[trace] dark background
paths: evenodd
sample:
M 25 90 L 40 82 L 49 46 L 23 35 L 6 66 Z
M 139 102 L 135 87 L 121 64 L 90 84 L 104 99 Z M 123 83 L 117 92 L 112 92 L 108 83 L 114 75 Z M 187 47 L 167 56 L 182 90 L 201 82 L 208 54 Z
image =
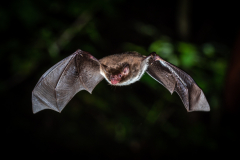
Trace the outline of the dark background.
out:
M 227 1 L 223 2 L 202 0 L 198 1 L 183 0 L 169 1 L 135 1 L 119 0 L 111 1 L 85 0 L 73 1 L 22 0 L 20 1 L 6 1 L 4 5 L 0 6 L 0 21 L 1 42 L 0 46 L 1 70 L 0 91 L 2 103 L 2 137 L 3 155 L 22 157 L 50 157 L 61 158 L 66 156 L 72 158 L 97 159 L 101 158 L 110 159 L 138 159 L 183 158 L 216 157 L 234 157 L 239 151 L 239 135 L 237 131 L 239 124 L 239 107 L 238 103 L 240 86 L 240 60 L 239 9 L 238 5 Z M 60 114 L 51 110 L 45 110 L 33 115 L 31 107 L 31 93 L 38 80 L 45 71 L 62 59 L 68 56 L 79 48 L 90 53 L 98 59 L 111 54 L 129 51 L 137 51 L 147 56 L 152 51 L 157 52 L 160 56 L 189 73 L 204 92 L 209 102 L 211 108 L 211 112 L 196 112 L 188 113 L 176 93 L 172 95 L 162 86 L 146 74 L 140 81 L 129 86 L 121 87 L 110 86 L 104 79 L 91 94 L 83 90 L 74 97 Z

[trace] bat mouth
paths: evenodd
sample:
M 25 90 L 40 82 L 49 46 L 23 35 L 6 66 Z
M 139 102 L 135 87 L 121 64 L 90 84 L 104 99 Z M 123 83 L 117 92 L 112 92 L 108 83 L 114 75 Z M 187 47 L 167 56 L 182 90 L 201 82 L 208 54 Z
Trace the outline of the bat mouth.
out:
M 115 85 L 120 82 L 118 81 L 120 80 L 113 79 L 111 80 L 111 84 Z
M 119 75 L 111 75 L 110 78 L 111 84 L 115 85 L 118 84 L 121 80 L 122 75 L 118 74 Z

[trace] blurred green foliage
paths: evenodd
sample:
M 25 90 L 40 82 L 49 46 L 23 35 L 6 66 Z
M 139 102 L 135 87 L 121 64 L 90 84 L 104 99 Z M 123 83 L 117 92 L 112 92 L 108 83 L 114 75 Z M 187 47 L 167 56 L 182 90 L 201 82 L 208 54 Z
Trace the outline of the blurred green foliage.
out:
M 89 155 L 91 153 L 93 157 L 101 156 L 111 158 L 128 156 L 141 159 L 146 156 L 155 159 L 162 156 L 168 156 L 172 157 L 192 152 L 192 154 L 201 152 L 214 153 L 221 150 L 224 146 L 219 139 L 223 134 L 229 134 L 233 139 L 237 137 L 233 130 L 221 127 L 223 114 L 222 94 L 228 63 L 228 55 L 231 46 L 226 43 L 210 40 L 205 40 L 199 44 L 193 41 L 185 41 L 172 35 L 174 28 L 168 27 L 169 21 L 164 19 L 163 13 L 167 13 L 172 4 L 163 1 L 163 6 L 154 6 L 154 1 L 147 4 L 140 2 L 130 2 L 123 0 L 112 1 L 108 0 L 100 1 L 96 0 L 68 1 L 37 1 L 23 0 L 12 3 L 7 2 L 6 6 L 0 6 L 0 17 L 1 21 L 0 30 L 4 40 L 1 44 L 1 53 L 3 76 L 0 81 L 0 92 L 4 99 L 4 106 L 9 113 L 8 123 L 4 129 L 9 139 L 6 148 L 21 148 L 21 144 L 27 144 L 26 149 L 33 153 L 60 154 Z M 139 82 L 130 86 L 122 87 L 109 86 L 104 80 L 94 90 L 92 95 L 85 91 L 76 94 L 61 114 L 48 110 L 42 111 L 34 116 L 31 112 L 31 92 L 38 80 L 45 71 L 59 61 L 74 52 L 78 48 L 90 52 L 98 59 L 111 54 L 129 51 L 136 51 L 145 55 L 155 52 L 166 60 L 189 73 L 196 82 L 203 90 L 211 107 L 211 112 L 207 113 L 198 112 L 192 113 L 187 113 L 180 99 L 176 93 L 172 95 L 162 86 L 146 74 Z M 146 10 L 148 5 L 152 10 Z M 145 9 L 145 13 L 139 12 Z M 158 19 L 165 21 L 160 23 Z M 168 15 L 170 20 L 172 15 Z M 139 7 L 134 6 L 138 3 Z

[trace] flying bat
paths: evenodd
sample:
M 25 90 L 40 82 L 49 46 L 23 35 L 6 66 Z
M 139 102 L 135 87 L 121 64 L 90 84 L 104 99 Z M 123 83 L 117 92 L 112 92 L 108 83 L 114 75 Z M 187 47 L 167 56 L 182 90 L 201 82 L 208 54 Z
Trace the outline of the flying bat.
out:
M 210 107 L 203 92 L 189 75 L 177 67 L 163 59 L 154 52 L 147 56 L 142 55 L 134 51 L 111 55 L 105 57 L 99 60 L 97 59 L 89 53 L 78 49 L 77 51 L 56 64 L 44 73 L 36 85 L 32 93 L 32 104 L 33 114 L 45 109 L 51 109 L 60 113 L 66 105 L 73 97 L 77 93 L 82 90 L 85 90 L 91 93 L 98 83 L 105 78 L 108 83 L 115 86 L 122 86 L 129 85 L 139 80 L 145 72 L 165 87 L 171 94 L 175 91 L 180 97 L 184 105 L 188 112 L 195 111 L 210 111 Z

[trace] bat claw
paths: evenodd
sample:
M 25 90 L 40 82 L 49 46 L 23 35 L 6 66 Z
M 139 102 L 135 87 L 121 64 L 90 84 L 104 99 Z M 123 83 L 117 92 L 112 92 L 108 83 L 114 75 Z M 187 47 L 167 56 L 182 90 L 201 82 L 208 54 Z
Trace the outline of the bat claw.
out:
M 163 60 L 164 59 L 160 58 L 160 56 L 155 53 L 157 52 L 153 52 L 151 53 L 150 54 L 150 55 L 153 59 L 155 61 Z

